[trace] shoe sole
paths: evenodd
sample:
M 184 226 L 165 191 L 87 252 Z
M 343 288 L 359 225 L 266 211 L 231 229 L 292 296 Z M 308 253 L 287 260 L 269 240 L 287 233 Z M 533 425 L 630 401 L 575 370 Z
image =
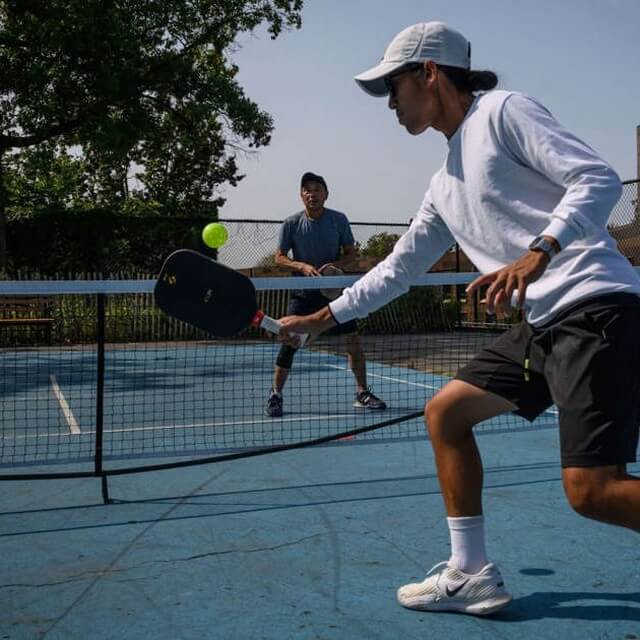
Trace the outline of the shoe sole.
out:
M 378 406 L 378 407 L 366 405 L 357 401 L 355 402 L 354 402 L 352 406 L 356 408 L 368 409 L 373 410 L 377 410 L 381 411 L 387 409 L 386 405 L 384 406 Z
M 490 615 L 502 609 L 512 600 L 512 596 L 508 594 L 503 596 L 489 599 L 467 605 L 463 602 L 444 601 L 424 603 L 407 601 L 406 603 L 398 601 L 403 607 L 415 610 L 436 612 L 441 611 L 454 611 L 479 616 Z

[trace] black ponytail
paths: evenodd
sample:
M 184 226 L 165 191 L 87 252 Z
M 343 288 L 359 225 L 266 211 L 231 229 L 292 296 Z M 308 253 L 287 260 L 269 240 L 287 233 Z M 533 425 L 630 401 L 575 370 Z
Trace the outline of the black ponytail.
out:
M 438 65 L 439 70 L 441 70 L 453 85 L 460 91 L 470 93 L 481 91 L 487 91 L 496 87 L 498 83 L 498 76 L 492 71 L 484 70 L 480 71 L 463 69 L 462 68 Z

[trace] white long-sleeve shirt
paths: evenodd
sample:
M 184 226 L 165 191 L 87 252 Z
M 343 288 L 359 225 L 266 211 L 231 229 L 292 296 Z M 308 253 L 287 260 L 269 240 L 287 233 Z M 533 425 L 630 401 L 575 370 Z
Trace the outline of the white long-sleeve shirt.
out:
M 341 323 L 357 317 L 364 317 L 403 293 L 456 242 L 481 273 L 493 272 L 520 258 L 537 235 L 548 235 L 556 238 L 562 249 L 551 261 L 541 278 L 527 287 L 525 305 L 528 321 L 535 325 L 543 325 L 564 308 L 580 300 L 611 292 L 628 292 L 640 294 L 640 279 L 628 261 L 618 250 L 606 227 L 610 212 L 622 193 L 618 175 L 591 148 L 564 129 L 541 104 L 530 98 L 514 92 L 492 91 L 476 97 L 464 120 L 448 142 L 449 151 L 444 165 L 432 178 L 422 204 L 409 229 L 398 241 L 390 255 L 344 292 L 330 307 L 335 319 Z

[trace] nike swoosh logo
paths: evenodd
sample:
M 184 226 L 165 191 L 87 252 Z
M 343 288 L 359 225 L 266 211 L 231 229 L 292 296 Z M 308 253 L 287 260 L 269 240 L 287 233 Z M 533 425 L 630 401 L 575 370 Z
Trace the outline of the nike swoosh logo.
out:
M 454 596 L 467 584 L 468 580 L 466 580 L 454 588 L 450 589 L 447 585 L 445 589 L 445 590 L 448 597 L 452 597 Z

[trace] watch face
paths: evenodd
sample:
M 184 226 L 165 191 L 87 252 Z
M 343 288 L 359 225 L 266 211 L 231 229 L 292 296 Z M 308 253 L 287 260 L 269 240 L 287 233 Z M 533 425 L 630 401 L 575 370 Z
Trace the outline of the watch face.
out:
M 546 253 L 551 257 L 556 253 L 553 246 L 549 241 L 542 237 L 538 237 L 533 240 L 529 246 L 530 250 L 537 250 L 542 251 Z

